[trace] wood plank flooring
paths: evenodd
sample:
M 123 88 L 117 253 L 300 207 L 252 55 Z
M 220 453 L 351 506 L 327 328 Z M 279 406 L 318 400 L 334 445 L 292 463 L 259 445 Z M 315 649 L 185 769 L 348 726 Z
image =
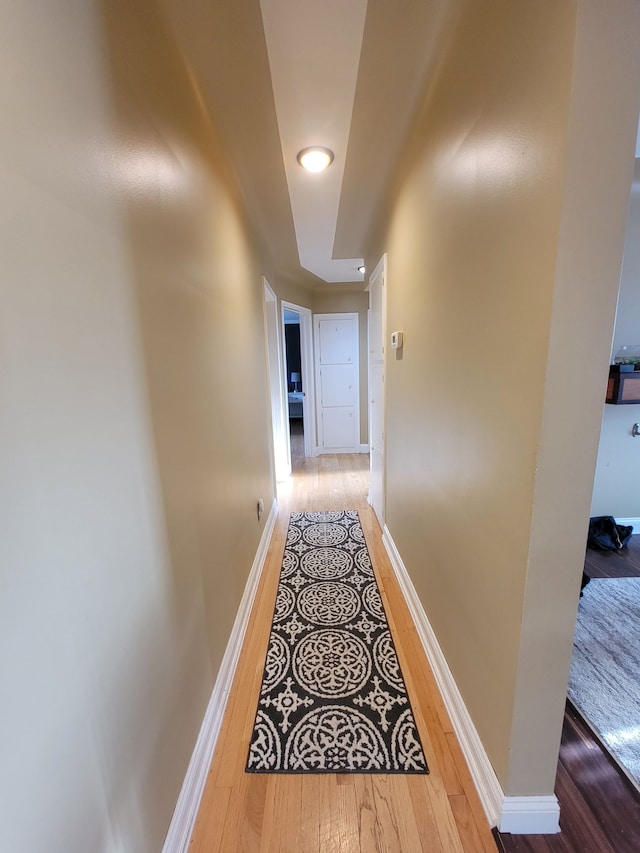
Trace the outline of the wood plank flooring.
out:
M 302 457 L 302 435 L 299 428 L 292 433 L 293 476 L 279 491 L 280 511 L 208 779 L 190 848 L 191 853 L 232 853 L 236 851 L 280 853 L 375 853 L 379 851 L 416 852 L 506 853 L 631 853 L 640 850 L 640 798 L 573 708 L 567 705 L 555 791 L 561 806 L 561 833 L 554 836 L 513 836 L 489 830 L 467 768 L 381 541 L 379 525 L 366 501 L 368 486 L 368 457 L 364 455 L 323 456 L 313 460 Z M 289 511 L 304 509 L 316 510 L 349 508 L 358 509 L 430 768 L 430 776 L 245 774 L 244 769 L 262 674 Z M 585 567 L 591 577 L 640 576 L 640 536 L 635 536 L 626 550 L 618 554 L 588 552 Z
M 383 546 L 379 525 L 366 501 L 368 486 L 368 455 L 343 455 L 294 460 L 294 476 L 278 491 L 280 514 L 275 528 L 190 847 L 191 853 L 246 851 L 271 851 L 281 853 L 376 853 L 381 850 L 400 853 L 496 853 L 496 844 L 485 818 L 466 765 Z M 358 509 L 430 770 L 429 776 L 342 774 L 317 775 L 247 774 L 244 770 L 262 673 L 289 513 L 299 510 Z
M 640 577 L 640 535 L 633 534 L 626 547 L 616 552 L 596 550 L 588 548 L 586 552 L 584 569 L 587 575 L 592 578 Z

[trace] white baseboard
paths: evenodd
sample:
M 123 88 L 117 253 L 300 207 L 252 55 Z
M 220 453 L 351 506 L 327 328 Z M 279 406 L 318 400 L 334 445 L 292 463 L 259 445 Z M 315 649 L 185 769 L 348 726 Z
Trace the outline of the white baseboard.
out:
M 352 447 L 333 448 L 326 450 L 319 446 L 315 450 L 314 456 L 339 454 L 362 453 L 369 453 L 369 445 L 364 444 L 360 444 Z
M 615 517 L 616 522 L 618 525 L 629 526 L 629 525 L 633 526 L 633 535 L 640 534 L 640 517 L 622 518 Z
M 559 832 L 559 805 L 555 795 L 545 796 L 504 797 L 498 828 L 500 832 L 515 834 L 553 834 Z
M 502 831 L 517 834 L 551 834 L 559 831 L 559 806 L 555 796 L 543 797 L 505 797 L 497 777 L 466 707 L 444 655 L 386 524 L 383 533 L 383 542 L 435 678 L 490 826 L 496 826 Z
M 277 504 L 274 500 L 265 524 L 220 668 L 189 765 L 161 853 L 184 853 L 188 850 L 205 784 L 243 642 L 251 611 L 278 512 Z

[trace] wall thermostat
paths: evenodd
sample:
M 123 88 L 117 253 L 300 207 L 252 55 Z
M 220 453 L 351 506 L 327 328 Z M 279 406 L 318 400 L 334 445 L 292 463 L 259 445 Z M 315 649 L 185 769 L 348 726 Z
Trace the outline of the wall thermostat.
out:
M 402 348 L 403 344 L 403 331 L 396 331 L 391 333 L 391 348 L 396 349 Z

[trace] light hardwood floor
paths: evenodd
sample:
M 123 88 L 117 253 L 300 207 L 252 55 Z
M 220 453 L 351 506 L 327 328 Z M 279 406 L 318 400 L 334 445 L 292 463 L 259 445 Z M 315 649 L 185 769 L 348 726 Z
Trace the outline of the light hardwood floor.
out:
M 282 853 L 372 853 L 383 850 L 404 853 L 455 851 L 496 853 L 496 846 L 432 675 L 381 540 L 381 530 L 366 500 L 368 488 L 368 455 L 343 455 L 294 460 L 294 476 L 278 492 L 279 513 L 190 847 L 191 853 L 246 851 L 278 851 Z M 325 775 L 249 774 L 244 772 L 261 679 L 289 513 L 296 510 L 322 510 L 327 509 L 358 509 L 430 770 L 430 775 L 335 774 Z

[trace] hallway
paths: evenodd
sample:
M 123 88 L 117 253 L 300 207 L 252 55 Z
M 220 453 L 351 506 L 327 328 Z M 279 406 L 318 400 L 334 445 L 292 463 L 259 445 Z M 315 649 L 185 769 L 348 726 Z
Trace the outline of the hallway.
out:
M 418 639 L 439 652 L 455 679 L 439 681 L 449 709 L 469 723 L 456 728 L 490 821 L 512 828 L 517 850 L 531 849 L 518 833 L 555 833 L 559 815 L 554 785 L 628 213 L 640 98 L 640 2 L 580 0 L 410 2 L 399 16 L 396 4 L 367 0 L 324 7 L 267 0 L 153 0 L 41 3 L 3 3 L 0 36 L 7 73 L 0 79 L 3 264 L 0 333 L 2 403 L 0 593 L 0 676 L 3 758 L 0 768 L 0 852 L 24 853 L 185 853 L 211 753 L 207 737 L 220 723 L 245 624 L 269 543 L 277 488 L 271 423 L 285 427 L 284 395 L 276 421 L 267 376 L 290 379 L 268 350 L 263 299 L 269 284 L 273 326 L 286 303 L 310 316 L 358 313 L 360 406 L 358 456 L 306 458 L 279 497 L 281 511 L 192 847 L 198 850 L 495 850 L 492 837 Z M 299 507 L 358 509 L 383 591 L 431 770 L 429 778 L 246 776 L 244 770 L 288 512 Z M 394 572 L 411 583 L 412 626 L 366 499 L 369 413 L 368 358 L 366 280 L 385 257 L 385 330 L 384 397 L 384 505 Z M 312 144 L 330 149 L 334 159 L 325 175 L 304 172 L 297 157 Z M 288 73 L 287 56 L 318 74 L 323 99 L 310 96 L 305 75 Z M 300 210 L 327 220 L 304 231 L 320 254 L 301 251 Z M 283 103 L 310 111 L 292 135 L 284 131 Z M 309 362 L 304 378 L 314 404 L 319 386 Z M 338 36 L 343 49 L 326 49 L 323 34 Z M 306 439 L 321 433 L 312 412 Z
M 381 541 L 381 531 L 367 502 L 368 478 L 368 456 L 347 454 L 303 459 L 292 450 L 293 476 L 278 488 L 280 510 L 220 734 L 190 849 L 194 853 L 213 853 L 217 851 L 288 851 L 292 853 L 402 851 L 493 852 L 497 850 L 479 801 Z M 359 512 L 430 769 L 429 776 L 383 775 L 329 775 L 245 774 L 244 769 L 254 716 L 289 513 L 296 510 L 319 510 L 353 508 Z

